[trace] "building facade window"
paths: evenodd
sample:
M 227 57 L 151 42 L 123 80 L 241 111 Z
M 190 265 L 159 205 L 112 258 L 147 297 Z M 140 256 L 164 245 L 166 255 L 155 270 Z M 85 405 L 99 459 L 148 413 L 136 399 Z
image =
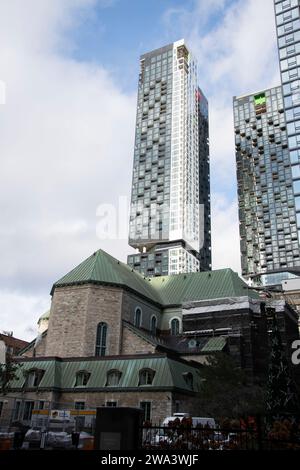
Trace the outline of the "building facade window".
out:
M 141 328 L 142 316 L 142 311 L 138 306 L 135 310 L 134 323 L 135 326 L 139 328 L 140 326 Z
M 17 421 L 20 419 L 21 401 L 19 400 L 18 400 L 15 403 L 15 405 L 13 414 L 13 418 L 16 422 Z M 0 415 L 1 417 L 1 413 Z
M 180 322 L 178 318 L 173 318 L 171 321 L 170 325 L 171 327 L 171 335 L 175 336 L 180 334 Z
M 117 386 L 119 385 L 122 374 L 119 370 L 110 370 L 112 371 L 108 371 L 107 376 L 106 386 Z
M 85 408 L 85 402 L 83 401 L 75 401 L 74 406 L 76 411 L 77 410 L 84 410 Z
M 140 402 L 140 407 L 143 411 L 143 421 L 151 421 L 151 402 L 149 401 L 144 401 Z
M 155 371 L 151 369 L 142 369 L 139 373 L 139 386 L 147 385 L 151 385 L 153 382 L 154 377 L 155 375 Z
M 89 372 L 85 371 L 79 371 L 78 373 L 77 371 L 75 382 L 75 387 L 79 387 L 86 386 L 89 380 L 91 374 Z
M 157 320 L 156 316 L 153 315 L 151 319 L 151 333 L 154 335 L 156 335 L 157 325 Z
M 96 341 L 95 356 L 99 357 L 104 356 L 106 355 L 107 349 L 107 337 L 108 327 L 106 323 L 102 322 L 98 324 L 97 329 Z
M 32 413 L 34 406 L 34 401 L 25 401 L 24 405 L 23 418 L 24 421 L 28 421 L 31 420 Z

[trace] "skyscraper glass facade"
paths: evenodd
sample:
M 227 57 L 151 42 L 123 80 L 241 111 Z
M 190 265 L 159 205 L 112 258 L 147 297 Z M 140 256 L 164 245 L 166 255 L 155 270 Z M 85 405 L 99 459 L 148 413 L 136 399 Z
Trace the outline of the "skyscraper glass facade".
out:
M 291 169 L 291 174 L 295 204 L 297 225 L 298 229 L 298 242 L 300 238 L 299 234 L 300 226 L 300 7 L 300 0 L 283 0 L 279 1 L 275 1 L 275 8 L 280 68 L 284 101 L 285 117 L 287 125 L 288 144 L 289 150 Z M 297 261 L 296 266 L 300 266 Z
M 208 136 L 208 105 L 205 97 L 198 86 L 197 75 L 197 65 L 185 43 L 181 40 L 141 56 L 138 95 L 131 203 L 129 230 L 129 244 L 140 252 L 128 257 L 128 264 L 147 276 L 206 270 L 211 268 L 209 155 Z
M 290 164 L 290 157 L 288 145 L 288 136 L 284 112 L 282 90 L 281 86 L 253 94 L 234 98 L 234 115 L 238 192 L 241 248 L 242 274 L 247 278 L 258 278 L 264 284 L 268 284 L 268 273 L 287 272 L 296 266 L 300 266 L 296 209 L 297 200 L 294 196 L 293 169 Z M 270 282 L 274 282 L 273 276 Z

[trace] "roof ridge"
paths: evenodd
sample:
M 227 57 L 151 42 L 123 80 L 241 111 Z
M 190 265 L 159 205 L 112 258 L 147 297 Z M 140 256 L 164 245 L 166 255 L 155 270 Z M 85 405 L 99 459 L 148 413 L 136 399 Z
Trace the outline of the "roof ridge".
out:
M 97 251 L 100 251 L 105 255 L 108 257 L 108 261 L 112 264 L 115 263 L 121 266 L 127 270 L 127 271 L 136 275 L 142 280 L 147 280 L 147 278 L 143 275 L 129 266 L 128 264 L 124 262 L 119 260 L 108 253 L 101 249 Z
M 95 257 L 93 265 L 91 272 L 90 280 L 92 280 L 94 276 L 94 273 L 96 266 L 99 255 L 104 253 L 103 250 L 100 249 L 98 250 L 91 255 Z
M 234 291 L 237 296 L 241 295 L 240 289 L 239 288 L 237 293 L 236 291 L 235 284 L 235 283 L 238 279 L 239 283 L 239 287 L 242 291 L 242 286 L 247 286 L 247 285 L 243 278 L 240 277 L 237 272 L 236 272 L 232 270 L 231 275 L 231 283 L 232 281 Z M 246 293 L 243 295 L 247 295 Z
M 235 275 L 234 271 L 229 268 L 228 269 L 228 270 L 226 274 L 226 275 L 228 278 L 233 295 L 237 294 L 236 293 L 235 285 L 234 280 L 234 276 L 235 278 L 234 273 Z
M 246 284 L 232 268 L 223 268 L 218 270 L 188 273 L 180 273 L 180 274 L 150 278 L 138 272 L 133 268 L 100 248 L 59 280 L 54 283 L 51 292 L 52 295 L 56 287 L 90 283 L 116 285 L 137 293 L 162 308 L 178 306 L 187 301 L 221 298 L 231 296 L 240 295 L 243 290 L 242 286 Z

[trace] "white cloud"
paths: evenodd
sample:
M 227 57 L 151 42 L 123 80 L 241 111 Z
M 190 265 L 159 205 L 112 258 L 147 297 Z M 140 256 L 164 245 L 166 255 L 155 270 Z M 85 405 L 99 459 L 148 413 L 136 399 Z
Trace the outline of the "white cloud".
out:
M 218 269 L 230 267 L 241 275 L 239 245 L 240 241 L 239 234 L 239 229 L 237 203 L 236 201 L 231 201 L 225 194 L 219 193 L 212 193 L 212 231 L 215 235 L 212 240 L 212 258 L 214 269 Z
M 44 296 L 30 295 L 26 295 L 17 291 L 11 290 L 6 290 L 0 289 L 0 303 L 1 319 L 0 332 L 5 331 L 13 331 L 14 336 L 18 338 L 30 341 L 35 337 L 37 329 L 37 321 L 40 316 L 50 308 L 50 299 L 45 298 Z
M 1 162 L 0 185 L 1 189 L 0 210 L 1 215 L 0 244 L 1 265 L 0 282 L 3 289 L 0 293 L 1 329 L 14 330 L 16 335 L 27 338 L 38 317 L 48 307 L 51 284 L 100 247 L 124 261 L 129 250 L 126 239 L 119 241 L 100 241 L 96 236 L 96 209 L 100 203 L 116 203 L 119 195 L 129 196 L 132 165 L 136 97 L 122 92 L 108 71 L 94 63 L 77 62 L 64 55 L 74 47 L 66 33 L 94 14 L 94 6 L 109 7 L 116 0 L 12 0 L 8 2 L 0 0 L 0 78 L 6 85 L 6 104 L 0 106 L 0 148 Z M 181 37 L 186 38 L 198 57 L 200 74 L 199 81 L 210 102 L 210 128 L 213 201 L 212 214 L 213 260 L 215 268 L 229 266 L 239 271 L 239 244 L 236 197 L 236 185 L 232 121 L 232 96 L 267 87 L 279 81 L 272 0 L 209 0 L 197 0 L 189 11 L 184 2 L 182 8 L 166 11 L 164 19 L 170 37 L 161 38 L 161 43 Z
M 128 96 L 121 92 L 110 74 L 100 66 L 92 63 L 77 62 L 62 55 L 61 51 L 73 46 L 65 39 L 66 29 L 71 28 L 93 12 L 94 0 L 27 0 L 11 0 L 1 3 L 0 32 L 0 77 L 6 84 L 6 104 L 0 107 L 0 143 L 1 165 L 0 181 L 1 193 L 0 207 L 1 219 L 0 241 L 1 267 L 0 281 L 2 288 L 12 291 L 11 296 L 4 294 L 4 307 L 1 311 L 0 328 L 12 329 L 24 336 L 33 318 L 43 312 L 37 312 L 42 297 L 48 303 L 51 284 L 100 246 L 123 259 L 128 248 L 126 239 L 120 243 L 99 241 L 96 235 L 96 207 L 102 203 L 111 203 L 121 194 L 128 195 L 130 188 L 135 116 L 135 96 Z M 110 6 L 106 0 L 102 6 Z
M 203 30 L 214 15 L 215 15 L 224 9 L 227 0 L 211 0 L 207 1 L 203 0 L 193 0 L 191 9 L 187 9 L 186 3 L 179 7 L 172 7 L 166 10 L 163 16 L 163 22 L 168 34 L 178 35 L 179 31 L 183 33 L 186 38 L 187 36 L 187 32 L 189 32 L 189 37 L 192 34 L 198 34 L 199 30 Z
M 41 229 L 41 235 L 47 237 L 67 235 L 72 235 L 84 233 L 88 231 L 88 225 L 86 221 L 82 220 L 75 220 L 68 223 L 64 222 L 66 221 L 61 221 L 49 226 L 49 225 Z

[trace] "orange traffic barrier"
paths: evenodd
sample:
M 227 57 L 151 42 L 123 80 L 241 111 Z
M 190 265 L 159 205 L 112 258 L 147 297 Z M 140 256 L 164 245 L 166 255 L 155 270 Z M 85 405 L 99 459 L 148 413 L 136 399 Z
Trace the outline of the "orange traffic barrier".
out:
M 94 438 L 86 438 L 88 439 L 84 439 L 82 450 L 93 450 L 94 448 Z
M 0 450 L 10 450 L 12 447 L 13 440 L 10 438 L 0 438 Z

